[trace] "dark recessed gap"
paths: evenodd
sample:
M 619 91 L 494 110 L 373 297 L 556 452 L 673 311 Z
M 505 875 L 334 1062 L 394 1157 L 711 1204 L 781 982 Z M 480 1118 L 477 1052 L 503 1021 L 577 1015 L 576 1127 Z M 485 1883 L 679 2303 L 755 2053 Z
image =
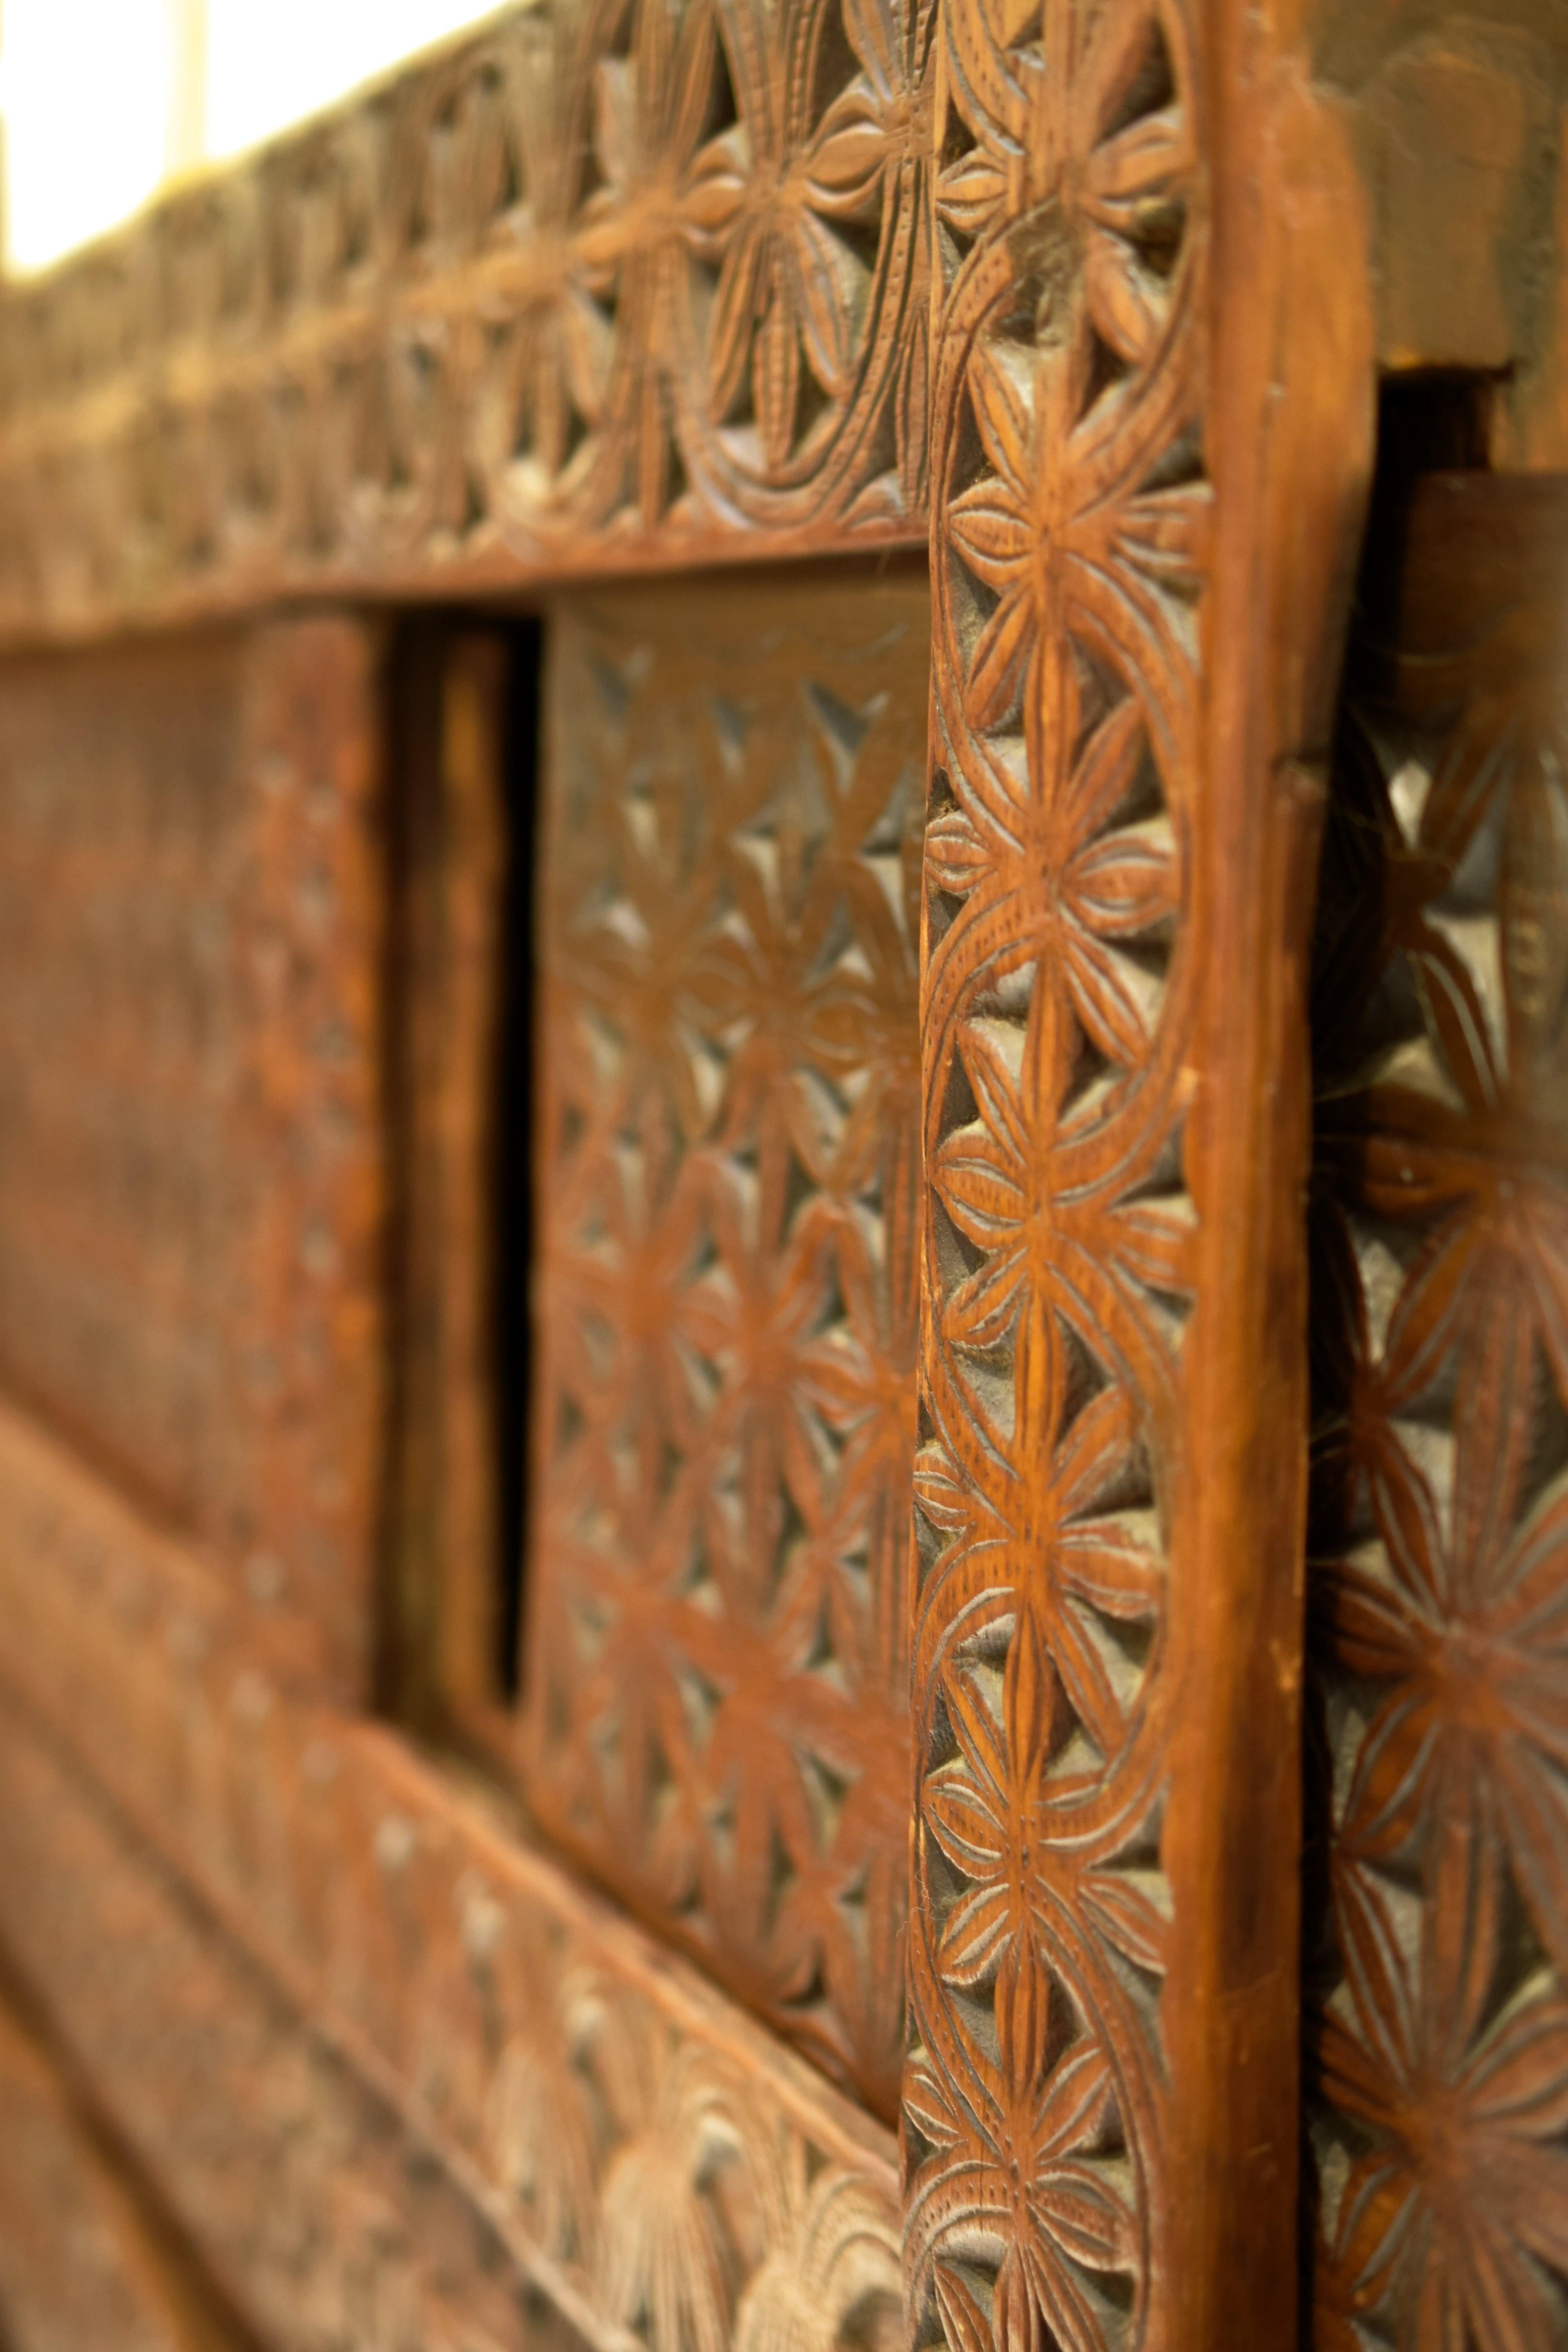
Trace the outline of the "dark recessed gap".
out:
M 542 632 L 536 623 L 515 630 L 510 649 L 505 754 L 509 856 L 502 928 L 495 1185 L 495 1355 L 498 1498 L 496 1669 L 501 1696 L 510 1704 L 517 1699 L 521 1675 L 531 1332 L 530 1285 L 534 1222 L 531 1138 L 534 1095 L 534 908 Z

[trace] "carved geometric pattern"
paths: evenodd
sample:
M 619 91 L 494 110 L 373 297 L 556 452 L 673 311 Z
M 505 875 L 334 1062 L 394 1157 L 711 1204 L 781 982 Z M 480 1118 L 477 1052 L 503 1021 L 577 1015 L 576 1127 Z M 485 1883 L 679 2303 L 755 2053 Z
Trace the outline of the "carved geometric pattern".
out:
M 925 860 L 922 1423 L 915 1483 L 920 1576 L 912 1672 L 917 1801 L 910 2061 L 905 2081 L 907 2277 L 919 2343 L 944 2336 L 955 2352 L 1132 2345 L 1152 2328 L 1169 2222 L 1161 2164 L 1163 2071 L 1159 2001 L 1171 1905 L 1162 1865 L 1167 1525 L 1194 1216 L 1184 1181 L 1177 1081 L 1188 1025 L 1184 841 L 1195 776 L 1198 624 L 1209 499 L 1196 436 L 1204 248 L 1194 121 L 1195 49 L 1187 10 L 1146 0 L 1012 11 L 985 0 L 948 13 L 935 205 L 942 297 L 934 339 L 934 723 Z
M 381 1209 L 377 646 L 373 630 L 336 614 L 215 634 L 188 644 L 14 662 L 0 683 L 0 1357 L 7 1381 L 165 1517 L 210 1542 L 271 1626 L 311 1645 L 343 1691 L 366 1687 L 380 1408 L 377 1334 Z
M 901 2058 L 908 1803 L 907 1591 L 915 1342 L 919 1085 L 916 1005 L 920 823 L 929 684 L 929 604 L 923 577 L 753 583 L 558 607 L 550 687 L 552 764 L 543 891 L 545 1071 L 539 1158 L 541 1235 L 527 1744 L 530 1798 L 555 1833 L 788 2035 L 891 2115 Z
M 1310 1578 L 1315 1704 L 1309 1792 L 1320 1882 L 1308 1949 L 1308 2106 L 1317 2210 L 1316 2342 L 1342 2352 L 1384 2342 L 1432 2352 L 1542 2352 L 1568 2335 L 1568 723 L 1561 677 L 1561 555 L 1548 598 L 1534 605 L 1528 569 L 1493 571 L 1491 608 L 1472 592 L 1490 561 L 1444 532 L 1468 506 L 1507 556 L 1520 522 L 1509 487 L 1457 477 L 1432 498 L 1406 575 L 1431 602 L 1468 580 L 1442 641 L 1426 630 L 1386 678 L 1373 632 L 1357 653 L 1341 734 L 1323 880 L 1316 1034 L 1319 1102 L 1313 1295 L 1314 1439 Z M 1526 555 L 1563 543 L 1562 485 L 1535 486 Z
M 515 2320 L 516 2291 L 530 2279 L 587 2341 L 607 2352 L 759 2352 L 784 2342 L 814 2352 L 889 2342 L 900 2302 L 894 2152 L 887 2135 L 763 2032 L 384 1731 L 294 1694 L 247 1643 L 235 1601 L 191 1552 L 162 1537 L 25 1422 L 0 1412 L 0 1606 L 7 1629 L 0 1727 L 0 1918 L 5 1940 L 83 2055 L 142 2155 L 285 2346 L 460 2352 L 535 2341 Z
M 137 608 L 219 604 L 293 585 L 477 582 L 743 543 L 923 538 L 929 269 L 924 194 L 931 0 L 567 0 L 558 8 L 521 10 L 205 184 L 197 184 L 40 282 L 0 294 L 0 625 L 75 627 Z

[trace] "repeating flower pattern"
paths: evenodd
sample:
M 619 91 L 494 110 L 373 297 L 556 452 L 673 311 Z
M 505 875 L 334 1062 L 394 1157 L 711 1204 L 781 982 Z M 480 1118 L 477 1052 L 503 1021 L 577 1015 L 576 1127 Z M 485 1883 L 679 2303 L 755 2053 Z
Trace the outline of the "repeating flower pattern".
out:
M 917 1291 L 919 823 L 929 669 L 929 607 L 922 582 L 865 594 L 860 586 L 731 589 L 673 604 L 647 597 L 562 613 L 556 662 L 559 752 L 549 824 L 541 1343 L 535 1397 L 538 1522 L 531 1552 L 529 1781 L 553 1830 L 815 2055 L 890 2112 L 901 2058 L 907 1832 L 907 1574 Z
M 1335 2352 L 1384 2340 L 1419 2351 L 1544 2352 L 1568 2327 L 1568 1190 L 1562 1174 L 1563 905 L 1568 902 L 1563 719 L 1554 649 L 1528 614 L 1502 622 L 1459 657 L 1410 659 L 1389 691 L 1372 683 L 1377 657 L 1361 650 L 1342 735 L 1324 887 L 1316 1035 L 1321 1092 L 1314 1288 L 1315 1414 L 1311 1591 L 1318 1713 L 1314 1811 L 1323 1881 L 1310 1981 L 1309 2084 L 1319 2221 L 1316 2336 Z
M 1204 262 L 1192 119 L 1193 34 L 1176 7 L 1048 4 L 1028 21 L 995 5 L 952 12 L 934 212 L 944 287 L 936 339 L 933 580 L 937 606 L 933 778 L 926 839 L 926 1219 L 914 1680 L 917 1817 L 905 2122 L 910 2166 L 905 2257 L 919 2341 L 943 2336 L 954 2352 L 1092 2352 L 1142 2341 L 1164 2241 L 1160 2006 L 1170 1898 L 1161 1864 L 1168 1495 L 1194 1225 L 1183 1173 L 1177 1072 L 1186 1030 L 1185 870 L 1210 494 L 1199 463 L 1194 352 Z
M 349 581 L 473 558 L 515 572 L 638 539 L 740 544 L 763 532 L 837 548 L 856 533 L 918 541 L 924 530 L 930 244 L 927 203 L 933 0 L 571 0 L 557 10 L 519 9 L 375 98 L 279 142 L 212 189 L 173 198 L 147 221 L 27 290 L 0 295 L 0 607 L 76 614 L 236 583 Z M 131 391 L 152 368 L 164 387 L 155 424 Z

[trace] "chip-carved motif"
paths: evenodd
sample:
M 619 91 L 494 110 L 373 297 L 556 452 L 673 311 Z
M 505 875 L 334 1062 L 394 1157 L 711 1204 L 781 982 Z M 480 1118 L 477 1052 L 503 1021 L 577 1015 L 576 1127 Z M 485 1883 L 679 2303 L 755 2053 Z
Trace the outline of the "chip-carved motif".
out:
M 300 584 L 413 584 L 712 551 L 923 537 L 929 266 L 925 199 L 931 0 L 563 0 L 522 10 L 188 193 L 38 282 L 0 293 L 0 627 L 89 626 L 129 608 L 187 609 Z
M 1316 1028 L 1319 1098 L 1314 1297 L 1314 1453 L 1310 1580 L 1316 1702 L 1312 1789 L 1321 1887 L 1309 1952 L 1307 2089 L 1319 2220 L 1314 2340 L 1339 2352 L 1372 2342 L 1496 2352 L 1562 2342 L 1568 2314 L 1568 724 L 1559 651 L 1565 603 L 1558 557 L 1543 600 L 1533 564 L 1563 541 L 1563 486 L 1440 484 L 1409 557 L 1414 593 L 1454 599 L 1447 631 L 1427 628 L 1389 679 L 1372 628 L 1356 655 L 1338 760 L 1325 868 Z M 1509 548 L 1532 498 L 1536 511 L 1512 573 L 1492 562 L 1489 536 Z M 1473 540 L 1444 541 L 1444 509 L 1486 518 Z M 1491 607 L 1454 581 L 1491 573 Z
M 557 608 L 550 688 L 551 795 L 544 838 L 545 1069 L 539 1149 L 541 1304 L 528 1654 L 530 1796 L 554 1831 L 791 2036 L 891 2114 L 901 2060 L 907 1801 L 907 1501 L 912 1445 L 919 1089 L 916 992 L 920 834 L 929 677 L 927 588 L 920 576 L 634 596 Z
M 0 1601 L 10 1633 L 0 1678 L 0 1850 L 8 1864 L 0 1931 L 86 2050 L 142 2155 L 288 2346 L 366 2345 L 374 2352 L 520 2340 L 488 2307 L 528 2278 L 602 2352 L 823 2352 L 888 2340 L 899 2305 L 895 2168 L 889 2137 L 766 2033 L 420 1761 L 394 1734 L 331 1709 L 268 1668 L 233 1598 L 191 1551 L 162 1536 L 16 1414 L 0 1410 Z M 166 1977 L 140 1948 L 170 1912 L 182 1920 Z M 70 1803 L 41 1801 L 39 1781 L 78 1789 Z M 222 2057 L 215 2085 L 200 2078 L 205 2052 Z M 333 2088 L 328 2053 L 358 2084 Z M 114 1895 L 94 1915 L 105 1874 Z
M 1161 1854 L 1167 1496 L 1194 1221 L 1182 1171 L 1177 1076 L 1189 1015 L 1184 845 L 1196 759 L 1198 632 L 1208 499 L 1197 436 L 1204 242 L 1191 18 L 1179 5 L 1049 0 L 1034 15 L 985 4 L 950 11 L 939 99 L 933 499 L 934 719 L 925 858 L 923 1316 L 916 1509 L 921 1567 L 912 1670 L 917 1812 L 906 2123 L 906 2263 L 919 2341 L 943 2334 L 955 2352 L 1058 2344 L 1077 2352 L 1142 2340 L 1169 2225 L 1161 2163 L 1163 2071 L 1158 2000 L 1170 1906 Z

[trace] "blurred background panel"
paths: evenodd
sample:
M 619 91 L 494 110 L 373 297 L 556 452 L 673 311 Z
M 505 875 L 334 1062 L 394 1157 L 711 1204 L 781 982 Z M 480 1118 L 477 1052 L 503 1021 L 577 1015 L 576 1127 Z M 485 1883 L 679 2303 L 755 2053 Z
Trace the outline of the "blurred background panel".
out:
M 495 12 L 470 0 L 0 0 L 0 117 L 4 266 L 10 274 L 32 273 L 127 218 L 174 179 L 262 141 L 445 36 Z

